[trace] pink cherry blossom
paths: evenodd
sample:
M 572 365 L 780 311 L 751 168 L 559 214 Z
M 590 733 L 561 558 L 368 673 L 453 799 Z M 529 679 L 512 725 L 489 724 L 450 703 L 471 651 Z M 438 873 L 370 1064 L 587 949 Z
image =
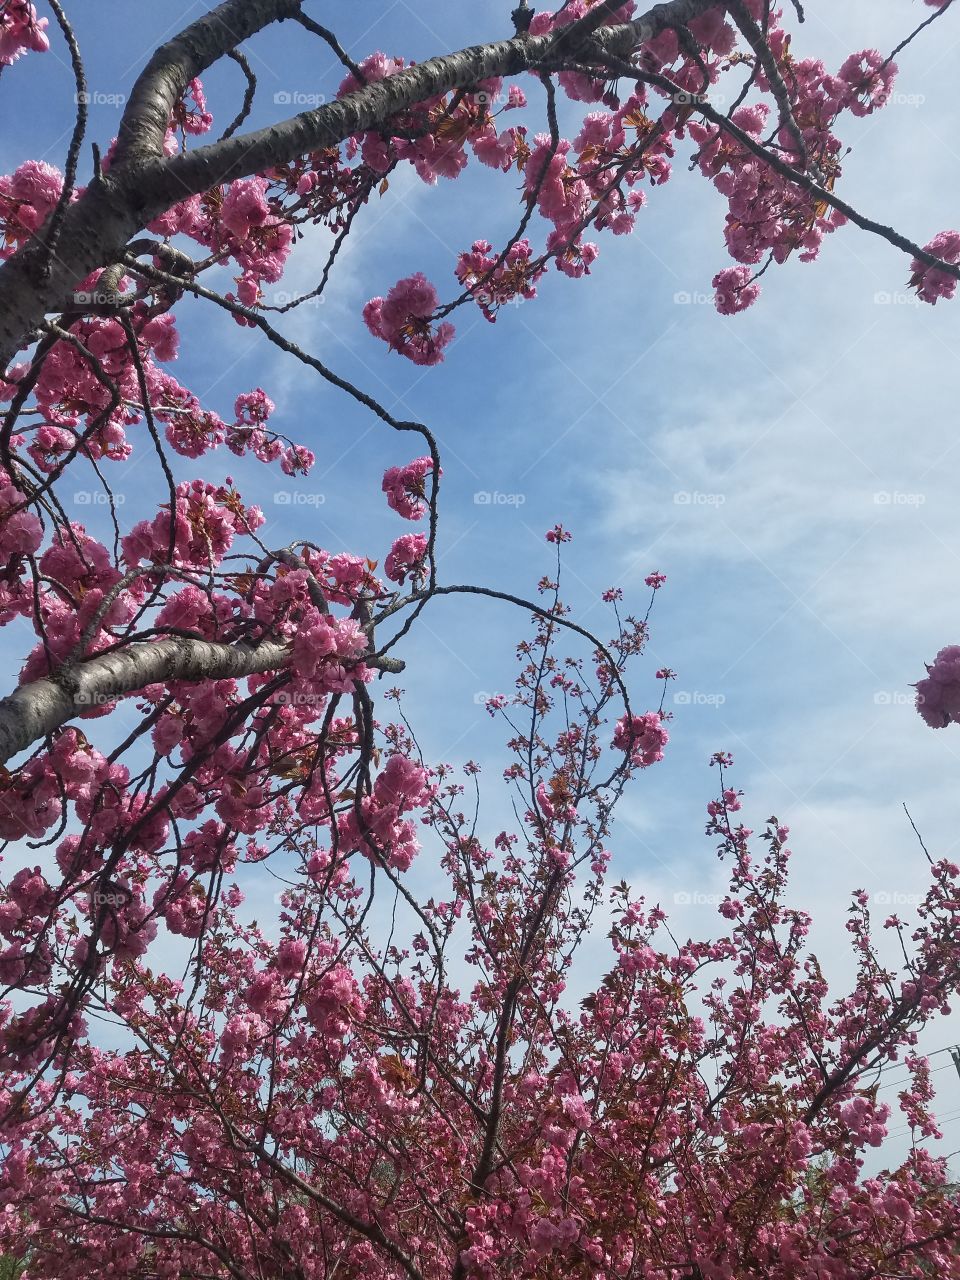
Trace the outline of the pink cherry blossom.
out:
M 399 514 L 409 520 L 420 520 L 427 511 L 426 492 L 426 477 L 433 469 L 434 465 L 432 457 L 425 456 L 416 459 L 402 467 L 391 467 L 384 474 L 382 488 L 387 497 L 388 505 Z
M 442 362 L 444 349 L 453 340 L 455 330 L 451 323 L 444 321 L 433 327 L 432 318 L 438 306 L 437 291 L 419 271 L 414 275 L 398 281 L 391 289 L 386 298 L 377 297 L 368 302 L 364 309 L 364 320 L 371 333 L 386 342 L 391 349 L 405 355 L 416 364 L 433 365 Z
M 390 580 L 402 585 L 408 576 L 415 578 L 422 578 L 425 572 L 424 560 L 428 544 L 426 534 L 406 534 L 395 540 L 387 556 L 384 567 L 386 575 Z

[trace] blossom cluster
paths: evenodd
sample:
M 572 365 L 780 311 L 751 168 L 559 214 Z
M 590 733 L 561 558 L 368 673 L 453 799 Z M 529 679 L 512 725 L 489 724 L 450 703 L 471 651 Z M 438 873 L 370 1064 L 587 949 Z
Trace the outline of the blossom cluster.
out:
M 45 52 L 50 46 L 46 31 L 48 19 L 38 17 L 34 4 L 27 0 L 9 0 L 0 11 L 0 66 L 11 64 L 28 51 Z

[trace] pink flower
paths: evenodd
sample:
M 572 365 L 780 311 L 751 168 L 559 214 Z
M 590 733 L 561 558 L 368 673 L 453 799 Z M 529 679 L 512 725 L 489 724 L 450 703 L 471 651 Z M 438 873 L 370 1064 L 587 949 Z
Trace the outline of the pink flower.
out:
M 719 313 L 725 315 L 737 314 L 752 305 L 760 295 L 760 285 L 751 282 L 752 273 L 748 265 L 723 269 L 713 278 L 712 283 L 715 289 L 715 304 Z
M 315 454 L 304 446 L 297 445 L 284 449 L 280 457 L 281 472 L 289 476 L 300 474 L 307 475 L 315 461 Z
M 57 169 L 41 161 L 28 161 L 19 167 L 12 176 L 0 176 L 0 260 L 12 255 L 20 242 L 27 239 L 41 227 L 59 199 L 62 188 L 62 177 Z M 3 19 L 0 15 L 0 69 L 4 64 L 3 49 Z
M 758 103 L 740 108 L 732 115 L 732 122 L 743 131 L 759 137 L 764 131 L 769 114 L 769 106 L 765 103 Z
M 331 662 L 337 663 L 341 661 L 352 662 L 360 658 L 367 649 L 367 638 L 357 622 L 351 619 L 338 619 L 313 609 L 306 614 L 298 626 L 293 639 L 291 665 L 294 671 L 306 678 L 316 678 L 323 667 Z
M 658 712 L 649 712 L 639 716 L 632 716 L 629 721 L 625 715 L 618 721 L 613 740 L 613 747 L 629 753 L 631 764 L 641 767 L 646 767 L 662 759 L 664 753 L 663 749 L 670 738 Z
M 929 266 L 915 258 L 911 261 L 912 274 L 910 283 L 917 291 L 919 297 L 924 301 L 934 305 L 941 297 L 948 300 L 954 297 L 957 287 L 957 278 L 939 268 Z M 956 265 L 960 260 L 960 231 L 942 231 L 924 247 L 927 252 L 950 264 Z
M 543 782 L 538 784 L 535 793 L 537 803 L 542 814 L 549 820 L 555 816 L 555 811 L 554 806 L 549 797 Z
M 406 756 L 394 754 L 377 778 L 374 788 L 374 795 L 379 803 L 396 805 L 398 810 L 422 806 L 433 792 L 427 771 Z
M 594 242 L 585 242 L 578 236 L 572 242 L 564 231 L 557 229 L 550 233 L 547 240 L 547 252 L 555 255 L 556 268 L 570 278 L 578 279 L 590 273 L 590 267 L 599 255 L 599 248 Z M 611 225 L 608 219 L 607 225 Z
M 952 645 L 939 650 L 933 664 L 927 664 L 928 677 L 916 683 L 916 707 L 920 715 L 930 727 L 943 728 L 952 721 L 960 723 L 960 645 Z
M 248 1048 L 251 1032 L 256 1024 L 260 1022 L 253 1013 L 244 1015 L 235 1015 L 229 1019 L 224 1026 L 220 1041 L 223 1058 L 228 1061 L 232 1061 Z
M 0 65 L 10 65 L 26 51 L 46 52 L 49 48 L 49 40 L 45 33 L 48 22 L 47 18 L 38 19 L 34 5 L 26 0 L 12 0 L 0 10 Z
M 493 322 L 500 307 L 515 299 L 527 300 L 536 297 L 535 283 L 545 274 L 545 266 L 536 267 L 532 266 L 532 247 L 525 237 L 512 245 L 502 263 L 489 242 L 483 240 L 475 241 L 469 253 L 461 253 L 455 270 L 457 278 L 471 293 L 487 319 Z
M 592 1119 L 589 1108 L 584 1099 L 578 1094 L 568 1094 L 561 1099 L 561 1107 L 566 1117 L 580 1130 L 590 1129 Z
M 889 97 L 898 69 L 896 64 L 888 60 L 878 50 L 865 50 L 849 56 L 840 68 L 837 78 L 848 87 L 841 101 L 855 116 L 866 116 L 885 104 Z
M 177 501 L 172 530 L 174 561 L 179 564 L 206 568 L 218 562 L 229 549 L 237 533 L 253 532 L 264 523 L 263 513 L 257 506 L 243 507 L 235 490 L 210 485 L 197 480 L 182 483 L 176 488 Z M 122 541 L 125 561 L 132 566 L 141 560 L 165 562 L 170 552 L 171 536 L 171 512 L 165 508 L 151 521 L 140 521 Z
M 369 84 L 377 82 L 402 69 L 404 65 L 403 59 L 393 58 L 382 52 L 378 51 L 370 55 L 359 64 L 359 69 L 363 73 L 364 83 Z M 360 89 L 361 85 L 351 72 L 341 83 L 336 96 L 340 97 Z
M 426 572 L 424 562 L 429 541 L 424 533 L 403 535 L 395 540 L 386 558 L 384 569 L 387 577 L 392 581 L 402 585 L 409 574 L 415 579 L 422 578 Z
M 438 297 L 435 287 L 419 272 L 414 275 L 400 280 L 390 290 L 386 298 L 378 297 L 370 300 L 364 308 L 363 317 L 370 332 L 384 341 L 394 350 L 406 356 L 418 365 L 434 365 L 442 362 L 444 350 L 454 336 L 454 327 L 446 322 L 440 323 L 434 331 L 431 318 L 438 307 Z
M 300 973 L 307 953 L 306 943 L 300 939 L 286 939 L 281 942 L 276 955 L 276 968 L 282 977 L 289 979 Z
M 230 184 L 223 201 L 220 218 L 223 226 L 241 241 L 246 240 L 254 228 L 262 227 L 270 216 L 270 211 L 266 196 L 268 184 L 263 176 L 236 180 Z
M 414 460 L 402 467 L 391 467 L 383 474 L 382 491 L 386 493 L 389 506 L 407 520 L 420 520 L 428 508 L 425 498 L 425 478 L 433 469 L 434 464 L 431 456 L 424 456 Z
M 0 487 L 0 560 L 6 561 L 35 553 L 42 541 L 43 529 L 40 519 L 27 509 L 15 510 L 23 501 L 24 495 L 13 484 L 3 483 Z M 0 472 L 0 479 L 6 480 L 5 473 Z
M 33 206 L 43 221 L 59 200 L 63 184 L 63 177 L 58 169 L 42 161 L 31 160 L 24 163 L 14 173 L 12 179 L 12 193 L 17 199 Z
M 179 336 L 176 329 L 173 313 L 167 312 L 148 321 L 141 331 L 140 338 L 152 351 L 154 358 L 162 362 L 172 361 L 176 358 L 179 344 Z

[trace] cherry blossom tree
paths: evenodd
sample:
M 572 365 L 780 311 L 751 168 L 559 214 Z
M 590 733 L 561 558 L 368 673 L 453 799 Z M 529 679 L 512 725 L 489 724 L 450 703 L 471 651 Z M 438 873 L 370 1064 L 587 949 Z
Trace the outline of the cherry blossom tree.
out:
M 789 51 L 802 6 L 757 0 L 671 0 L 641 13 L 632 2 L 569 0 L 552 14 L 521 4 L 490 42 L 409 65 L 389 51 L 356 60 L 297 0 L 227 0 L 158 48 L 131 89 L 115 137 L 79 184 L 89 97 L 80 47 L 60 0 L 48 0 L 53 25 L 25 0 L 0 3 L 0 92 L 59 39 L 74 68 L 77 112 L 63 170 L 29 159 L 0 181 L 0 402 L 0 621 L 25 648 L 18 686 L 0 701 L 0 835 L 7 844 L 0 900 L 1 1246 L 33 1276 L 436 1277 L 874 1277 L 960 1274 L 960 1211 L 944 1165 L 921 1145 L 938 1134 L 918 1034 L 960 984 L 957 866 L 936 860 L 917 924 L 886 919 L 904 962 L 891 970 L 858 892 L 847 925 L 859 968 L 853 991 L 832 997 L 806 942 L 810 919 L 787 903 L 787 831 L 773 818 L 752 841 L 723 755 L 707 828 L 730 872 L 716 941 L 678 941 L 662 911 L 610 880 L 613 811 L 625 786 L 660 760 L 669 738 L 661 693 L 631 705 L 626 669 L 642 656 L 651 616 L 621 615 L 619 591 L 606 590 L 613 635 L 604 641 L 573 622 L 560 596 L 563 526 L 546 535 L 557 558 L 532 599 L 440 578 L 442 447 L 426 424 L 403 420 L 283 333 L 283 314 L 324 293 L 345 242 L 403 165 L 429 184 L 456 179 L 473 156 L 521 207 L 506 243 L 473 242 L 450 263 L 449 301 L 422 272 L 372 285 L 356 334 L 424 367 L 442 362 L 462 309 L 477 306 L 488 321 L 556 269 L 574 281 L 589 275 L 604 234 L 628 235 L 681 154 L 724 195 L 729 258 L 713 279 L 717 309 L 731 317 L 757 301 L 762 273 L 793 255 L 813 261 L 824 236 L 851 224 L 909 257 L 913 286 L 927 303 L 953 296 L 960 273 L 960 232 L 944 231 L 922 246 L 841 198 L 843 119 L 880 110 L 895 83 L 894 54 L 854 51 L 836 72 Z M 221 417 L 170 373 L 185 307 L 216 308 L 362 406 L 400 439 L 382 493 L 397 517 L 424 526 L 381 547 L 334 555 L 311 541 L 269 546 L 259 505 L 216 471 L 218 449 L 300 476 L 315 463 L 310 444 L 275 431 L 269 389 L 238 387 L 232 419 Z M 396 690 L 373 694 L 415 658 L 416 622 L 433 601 L 455 595 L 517 608 L 532 620 L 513 696 L 488 704 L 507 732 L 514 829 L 486 830 L 478 770 L 425 761 Z M 343 63 L 343 79 L 325 105 L 253 130 L 257 80 L 242 46 L 278 23 L 324 43 Z M 866 1177 L 863 1153 L 884 1141 L 890 1109 L 877 1100 L 878 1071 L 897 1061 L 909 1077 L 897 1102 L 917 1141 L 900 1166 Z M 112 497 L 110 466 L 141 451 L 167 487 L 167 502 L 128 527 Z M 113 545 L 68 516 L 60 494 L 78 462 L 97 469 L 114 531 Z M 317 226 L 331 242 L 316 288 L 278 307 L 265 294 Z M 277 921 L 251 924 L 231 875 L 262 863 L 286 882 Z M 201 76 L 230 58 L 247 78 L 242 106 L 216 139 Z M 949 720 L 957 653 L 945 649 L 919 696 L 931 724 Z M 603 976 L 576 1007 L 568 998 L 578 952 L 595 945 L 608 924 Z M 160 934 L 189 948 L 185 981 L 155 967 Z M 425 901 L 409 887 L 416 857 L 434 859 L 438 886 Z M 376 894 L 394 898 L 393 927 L 381 937 Z M 952 7 L 930 1 L 912 41 Z M 211 478 L 175 479 L 175 454 Z M 236 272 L 234 291 L 210 285 L 224 265 Z M 665 579 L 650 572 L 651 606 Z

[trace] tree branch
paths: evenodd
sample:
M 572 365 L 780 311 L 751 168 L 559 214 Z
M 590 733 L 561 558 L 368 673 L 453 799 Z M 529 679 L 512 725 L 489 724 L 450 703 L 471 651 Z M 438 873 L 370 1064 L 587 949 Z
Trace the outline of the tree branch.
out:
M 425 61 L 281 123 L 158 162 L 141 175 L 142 194 L 151 209 L 174 191 L 174 200 L 288 161 L 313 151 L 337 145 L 351 136 L 371 130 L 417 103 L 492 77 L 512 75 L 535 67 L 543 57 L 573 56 L 588 48 L 592 52 L 624 56 L 670 27 L 683 25 L 715 6 L 718 0 L 670 0 L 634 21 L 595 31 L 596 20 L 573 36 L 565 33 L 561 43 L 554 34 L 520 40 L 513 38 L 472 47 Z
M 156 683 L 242 678 L 285 668 L 290 656 L 289 646 L 270 640 L 255 646 L 242 642 L 223 643 L 178 636 L 145 642 L 133 642 L 24 685 L 0 701 L 0 762 L 6 761 L 75 717 L 122 696 Z M 366 667 L 394 674 L 404 669 L 403 661 L 368 653 L 362 660 Z
M 240 678 L 284 667 L 290 655 L 286 645 L 268 641 L 255 648 L 246 644 L 227 644 L 177 637 L 144 643 L 134 643 L 72 667 L 67 673 L 31 681 L 0 701 L 0 761 L 6 761 L 37 740 L 42 739 L 75 716 L 112 700 L 116 696 L 134 692 L 151 684 L 179 680 L 198 681 L 207 679 Z
M 193 79 L 250 35 L 299 11 L 299 0 L 228 0 L 157 50 L 135 84 L 120 125 L 117 151 L 109 172 L 93 179 L 82 198 L 66 209 L 57 252 L 46 280 L 38 279 L 38 245 L 26 245 L 0 268 L 0 373 L 30 339 L 48 312 L 61 309 L 81 278 L 119 259 L 126 243 L 150 221 L 178 202 L 229 181 L 267 170 L 316 150 L 336 146 L 353 135 L 372 129 L 422 101 L 491 77 L 511 75 L 533 67 L 557 48 L 556 34 L 501 40 L 430 59 L 322 106 L 260 130 L 231 137 L 174 157 L 163 157 L 163 140 L 172 109 Z M 623 56 L 669 27 L 685 24 L 715 6 L 718 0 L 670 0 L 631 22 L 563 38 L 564 54 L 574 58 L 580 49 Z

